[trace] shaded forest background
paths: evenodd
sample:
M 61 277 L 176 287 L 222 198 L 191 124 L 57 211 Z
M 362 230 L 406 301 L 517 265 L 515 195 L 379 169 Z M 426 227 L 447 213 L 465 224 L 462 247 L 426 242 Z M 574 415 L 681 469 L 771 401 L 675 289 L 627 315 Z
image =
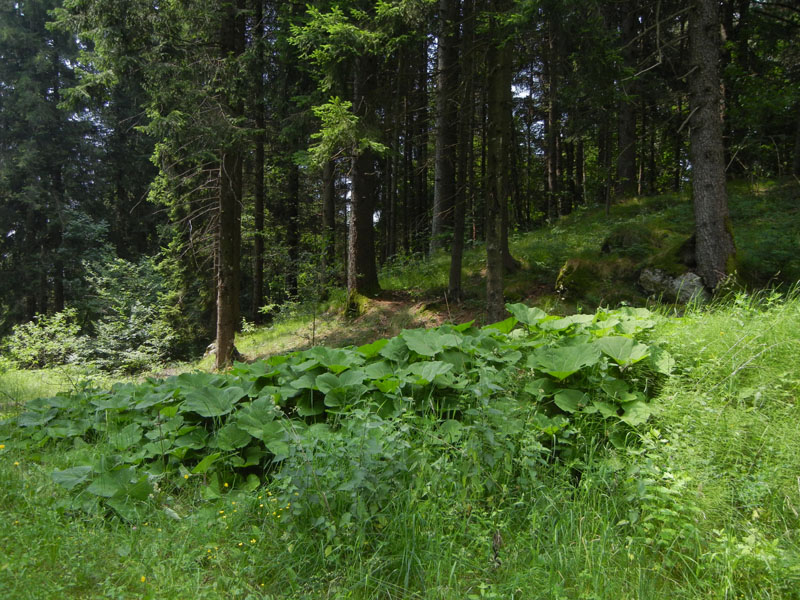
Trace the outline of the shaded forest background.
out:
M 0 337 L 37 317 L 68 333 L 92 332 L 98 362 L 145 362 L 194 353 L 217 338 L 221 364 L 230 359 L 234 332 L 243 317 L 258 324 L 289 303 L 319 299 L 345 286 L 351 299 L 379 294 L 378 267 L 413 256 L 447 252 L 452 260 L 447 294 L 454 300 L 462 296 L 461 263 L 465 246 L 486 245 L 487 313 L 503 308 L 502 274 L 518 267 L 508 248 L 509 233 L 549 227 L 578 207 L 613 204 L 618 198 L 688 189 L 693 177 L 690 136 L 700 130 L 697 75 L 716 60 L 698 61 L 689 33 L 702 8 L 713 18 L 699 33 L 714 44 L 719 81 L 704 105 L 720 106 L 722 167 L 729 178 L 800 176 L 800 10 L 788 2 L 732 0 L 722 2 L 692 1 L 421 0 L 314 2 L 163 2 L 100 0 L 2 1 L 0 15 Z

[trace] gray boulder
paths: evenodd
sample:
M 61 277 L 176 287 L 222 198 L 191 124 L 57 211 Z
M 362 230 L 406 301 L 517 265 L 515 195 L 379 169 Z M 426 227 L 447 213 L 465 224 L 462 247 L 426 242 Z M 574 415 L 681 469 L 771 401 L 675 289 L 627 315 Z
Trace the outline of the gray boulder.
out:
M 667 300 L 683 303 L 694 302 L 704 303 L 710 300 L 710 295 L 703 284 L 702 280 L 696 273 L 688 272 L 678 276 L 673 276 L 660 269 L 646 268 L 641 271 L 638 284 L 646 291 L 655 296 L 660 296 Z

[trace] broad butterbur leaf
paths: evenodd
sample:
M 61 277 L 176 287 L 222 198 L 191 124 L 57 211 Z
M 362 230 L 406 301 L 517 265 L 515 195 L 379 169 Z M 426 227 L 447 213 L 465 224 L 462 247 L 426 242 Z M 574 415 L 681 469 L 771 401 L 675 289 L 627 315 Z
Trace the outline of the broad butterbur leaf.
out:
M 569 413 L 578 412 L 586 407 L 587 400 L 587 396 L 583 391 L 572 389 L 562 389 L 554 394 L 554 403 L 562 410 Z
M 54 471 L 51 476 L 53 481 L 67 489 L 71 489 L 88 480 L 93 471 L 93 467 L 84 465 L 61 470 Z
M 648 347 L 643 344 L 635 342 L 633 339 L 622 336 L 609 336 L 598 339 L 596 343 L 601 350 L 619 365 L 624 367 L 635 363 L 647 357 L 648 355 Z
M 556 378 L 562 380 L 586 367 L 593 366 L 600 361 L 600 351 L 594 344 L 588 343 L 583 344 L 555 347 L 538 350 L 529 357 L 528 365 L 543 371 Z
M 515 304 L 507 304 L 506 309 L 521 323 L 528 326 L 536 325 L 549 316 L 541 309 L 534 307 L 530 307 L 521 303 Z
M 207 418 L 223 416 L 229 413 L 233 410 L 235 404 L 245 396 L 244 392 L 242 388 L 238 387 L 229 387 L 220 389 L 212 387 L 192 390 L 187 396 L 180 408 L 181 412 L 191 411 Z

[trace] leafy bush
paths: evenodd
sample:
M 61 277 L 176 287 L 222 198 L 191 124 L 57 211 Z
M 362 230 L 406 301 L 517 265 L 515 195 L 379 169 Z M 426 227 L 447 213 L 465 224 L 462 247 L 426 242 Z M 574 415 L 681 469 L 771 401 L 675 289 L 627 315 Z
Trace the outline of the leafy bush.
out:
M 354 348 L 335 349 L 319 347 L 250 364 L 239 364 L 228 374 L 187 373 L 161 381 L 118 385 L 107 392 L 91 390 L 32 401 L 16 422 L 36 443 L 74 438 L 107 440 L 114 451 L 95 464 L 83 465 L 53 474 L 59 483 L 101 498 L 104 504 L 126 517 L 149 492 L 154 478 L 165 478 L 179 485 L 190 475 L 204 475 L 204 496 L 217 498 L 226 486 L 257 487 L 265 474 L 279 470 L 286 488 L 308 489 L 311 476 L 317 489 L 327 490 L 316 467 L 309 474 L 306 462 L 322 446 L 328 460 L 340 462 L 338 479 L 352 480 L 352 487 L 336 489 L 355 493 L 364 486 L 374 496 L 376 506 L 390 497 L 410 461 L 402 458 L 408 419 L 433 419 L 437 442 L 447 448 L 464 447 L 460 464 L 463 478 L 475 477 L 474 493 L 493 492 L 480 472 L 507 454 L 517 463 L 505 470 L 505 479 L 530 481 L 538 459 L 578 459 L 587 450 L 581 445 L 599 430 L 615 445 L 624 445 L 626 434 L 646 421 L 651 413 L 643 387 L 642 363 L 651 376 L 671 370 L 670 356 L 633 338 L 655 324 L 648 310 L 631 308 L 560 318 L 517 303 L 508 307 L 514 317 L 478 330 L 470 323 L 427 330 L 404 330 L 399 336 Z
M 89 351 L 89 340 L 80 333 L 80 327 L 77 322 L 77 310 L 68 308 L 63 311 L 49 315 L 37 315 L 33 321 L 15 326 L 5 342 L 5 350 L 9 359 L 22 368 L 34 368 L 79 362 L 87 360 Z

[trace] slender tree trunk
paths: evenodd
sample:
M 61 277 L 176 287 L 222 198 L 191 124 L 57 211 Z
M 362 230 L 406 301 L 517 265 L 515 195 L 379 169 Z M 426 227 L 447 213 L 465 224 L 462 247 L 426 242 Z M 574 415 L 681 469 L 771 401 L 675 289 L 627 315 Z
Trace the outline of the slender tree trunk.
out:
M 428 148 L 429 126 L 428 103 L 428 44 L 427 40 L 420 44 L 417 69 L 417 104 L 415 108 L 415 140 L 417 161 L 415 170 L 416 180 L 416 210 L 413 216 L 417 219 L 413 229 L 415 239 L 413 245 L 416 251 L 424 251 L 425 243 L 425 232 L 428 228 L 427 216 L 429 215 L 428 168 Z
M 287 294 L 291 300 L 296 300 L 298 296 L 298 280 L 300 243 L 299 222 L 300 190 L 300 178 L 299 167 L 292 163 L 289 167 L 287 183 L 286 228 L 286 240 L 288 248 L 288 257 L 289 261 L 286 280 Z
M 576 181 L 574 201 L 574 205 L 582 205 L 584 202 L 585 176 L 585 170 L 584 165 L 585 161 L 584 150 L 584 142 L 582 138 L 577 141 L 576 152 Z
M 242 171 L 242 149 L 238 145 L 220 150 L 218 182 L 218 222 L 216 248 L 216 352 L 215 369 L 220 370 L 229 367 L 233 359 L 235 333 L 239 320 L 241 211 Z M 220 51 L 222 56 L 242 54 L 244 42 L 244 24 L 236 4 L 232 3 L 224 9 L 221 25 Z M 229 110 L 234 114 L 240 113 L 241 109 L 233 91 L 229 91 Z
M 369 150 L 357 151 L 352 161 L 351 176 L 351 207 L 348 234 L 348 255 L 347 286 L 349 295 L 358 294 L 372 296 L 380 291 L 377 274 L 373 219 L 374 215 L 376 186 L 375 177 L 375 157 L 373 152 Z M 357 113 L 363 122 L 369 122 L 372 118 L 368 95 L 369 72 L 366 60 L 358 59 L 354 71 L 354 104 Z
M 457 20 L 456 0 L 439 0 L 439 9 L 440 29 L 438 39 L 437 68 L 435 155 L 434 176 L 434 189 L 429 250 L 431 254 L 442 247 L 446 221 L 453 220 L 447 218 L 452 207 L 455 190 L 455 161 L 457 138 L 458 118 L 456 93 L 458 88 L 458 53 L 456 24 Z
M 264 34 L 263 11 L 263 0 L 254 0 L 256 26 L 254 30 L 254 42 L 256 49 L 256 72 L 254 76 L 255 85 L 254 120 L 257 131 L 255 145 L 254 194 L 254 249 L 252 302 L 251 313 L 254 323 L 260 323 L 264 320 L 260 309 L 265 298 L 264 279 L 265 196 L 264 176 L 265 146 L 266 139 L 265 130 L 265 106 L 263 76 L 264 66 L 262 40 Z
M 448 288 L 449 297 L 457 301 L 462 297 L 462 267 L 465 236 L 468 172 L 472 167 L 470 157 L 473 138 L 474 94 L 474 66 L 473 55 L 474 35 L 473 0 L 464 0 L 462 17 L 463 29 L 461 48 L 462 62 L 462 91 L 458 121 L 457 176 L 454 212 L 454 226 Z
M 505 313 L 503 285 L 504 266 L 503 261 L 503 213 L 507 209 L 505 198 L 507 192 L 506 167 L 508 141 L 507 100 L 511 87 L 510 48 L 501 37 L 499 24 L 494 20 L 491 26 L 492 32 L 486 57 L 488 73 L 488 122 L 486 194 L 487 299 L 487 317 L 490 322 L 502 320 Z M 499 0 L 496 5 L 496 15 L 500 17 L 508 7 L 506 0 Z
M 792 172 L 796 177 L 800 177 L 800 103 L 796 103 L 795 110 L 797 116 L 795 134 L 795 139 Z
M 719 59 L 720 35 L 719 8 L 716 0 L 693 0 L 689 26 L 690 60 L 692 71 L 689 83 L 691 119 L 690 150 L 694 204 L 697 270 L 708 288 L 715 290 L 731 270 L 731 261 L 735 254 L 735 248 L 727 204 L 720 96 Z
M 218 214 L 217 265 L 217 295 L 216 308 L 217 312 L 216 339 L 217 347 L 215 368 L 221 370 L 230 365 L 233 357 L 235 333 L 239 318 L 239 238 L 237 230 L 240 226 L 237 207 L 240 196 L 236 194 L 241 188 L 241 165 L 240 154 L 236 149 L 223 153 L 220 170 L 220 182 Z
M 618 110 L 617 194 L 621 196 L 631 195 L 635 192 L 637 183 L 636 158 L 636 112 L 628 91 L 623 89 L 626 99 L 620 102 Z M 623 46 L 622 55 L 626 66 L 634 66 L 635 62 L 634 46 L 632 42 L 636 34 L 636 5 L 635 0 L 628 0 L 624 8 L 625 12 L 622 23 L 621 38 Z
M 559 91 L 557 44 L 556 36 L 558 35 L 557 26 L 551 16 L 548 28 L 548 45 L 544 70 L 547 83 L 547 105 L 548 109 L 545 127 L 546 151 L 547 218 L 551 223 L 555 221 L 559 213 L 560 182 L 558 162 L 559 164 L 560 111 L 557 104 L 557 99 Z
M 336 208 L 335 183 L 335 165 L 333 161 L 327 161 L 323 167 L 322 181 L 323 185 L 322 194 L 323 228 L 323 262 L 322 267 L 325 279 L 325 287 L 333 280 L 332 273 L 335 263 L 335 241 L 336 227 L 335 212 Z

